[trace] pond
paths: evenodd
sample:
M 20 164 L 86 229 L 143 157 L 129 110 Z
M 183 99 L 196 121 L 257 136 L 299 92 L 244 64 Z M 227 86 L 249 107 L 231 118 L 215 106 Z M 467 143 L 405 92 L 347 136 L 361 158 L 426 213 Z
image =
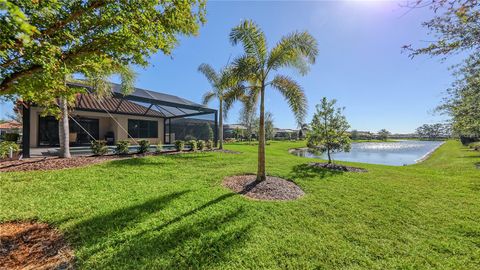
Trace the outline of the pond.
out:
M 331 156 L 335 160 L 366 163 L 399 166 L 413 164 L 419 162 L 438 147 L 443 144 L 443 141 L 422 141 L 404 140 L 406 141 L 384 142 L 374 142 L 352 143 L 351 151 L 347 153 L 336 153 Z M 326 153 L 322 154 L 308 149 L 297 149 L 292 151 L 292 154 L 303 157 L 327 159 Z

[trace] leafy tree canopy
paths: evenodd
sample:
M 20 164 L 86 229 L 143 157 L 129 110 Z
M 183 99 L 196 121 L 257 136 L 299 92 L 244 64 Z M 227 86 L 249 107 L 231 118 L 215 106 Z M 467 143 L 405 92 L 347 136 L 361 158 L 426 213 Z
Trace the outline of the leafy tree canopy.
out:
M 86 78 L 103 77 L 111 73 L 130 74 L 122 71 L 129 65 L 147 66 L 149 56 L 159 51 L 169 55 L 178 42 L 177 36 L 197 34 L 200 25 L 205 19 L 205 2 L 201 0 L 150 0 L 132 1 L 96 0 L 82 1 L 78 0 L 40 1 L 20 1 L 0 0 L 0 95 L 16 96 L 45 105 L 52 104 L 57 96 L 72 97 L 74 92 L 64 85 L 68 74 L 82 73 Z
M 350 151 L 351 143 L 348 132 L 347 131 L 350 127 L 343 113 L 343 108 L 335 108 L 336 100 L 334 99 L 329 102 L 325 96 L 320 103 L 316 107 L 316 111 L 310 124 L 311 130 L 307 135 L 308 141 L 307 143 L 309 147 L 314 147 L 319 150 L 327 153 L 329 163 L 332 163 L 331 153 L 346 151 L 346 152 Z

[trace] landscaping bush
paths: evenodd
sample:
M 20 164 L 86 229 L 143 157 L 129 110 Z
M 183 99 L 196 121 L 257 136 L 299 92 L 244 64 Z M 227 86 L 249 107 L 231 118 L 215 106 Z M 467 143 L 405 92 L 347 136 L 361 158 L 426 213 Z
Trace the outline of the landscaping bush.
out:
M 150 146 L 150 142 L 147 140 L 140 140 L 139 142 L 139 146 L 138 153 L 141 154 L 148 152 L 148 150 Z
M 192 140 L 196 140 L 196 137 L 192 135 L 186 135 L 184 138 L 186 142 L 187 140 L 187 142 Z
M 189 146 L 191 151 L 196 151 L 197 149 L 197 141 L 195 140 L 190 140 L 185 144 L 188 146 Z
M 130 144 L 129 141 L 123 140 L 124 141 L 119 141 L 116 145 L 115 153 L 119 155 L 124 155 L 129 153 L 129 148 Z
M 8 157 L 9 156 L 10 148 L 12 149 L 12 153 L 14 154 L 18 154 L 20 150 L 20 149 L 19 145 L 12 141 L 3 141 L 5 142 L 0 142 L 0 158 L 3 159 Z
M 175 142 L 175 147 L 177 151 L 182 151 L 184 149 L 185 143 L 184 141 L 178 140 L 176 141 Z
M 205 144 L 205 147 L 210 150 L 213 149 L 213 141 L 211 140 L 207 140 Z
M 158 153 L 162 152 L 163 148 L 163 145 L 160 143 L 158 143 L 156 147 L 156 152 Z
M 204 140 L 198 140 L 197 143 L 197 149 L 201 151 L 203 151 L 205 148 L 205 144 L 206 144 Z
M 470 143 L 469 146 L 471 149 L 478 151 L 480 151 L 480 142 L 473 142 L 475 143 Z
M 90 145 L 90 147 L 94 155 L 100 155 L 98 156 L 104 155 L 108 152 L 108 148 L 105 140 L 98 140 L 96 141 L 92 141 Z
M 7 133 L 3 135 L 3 140 L 11 142 L 17 142 L 19 138 L 20 135 L 16 133 Z

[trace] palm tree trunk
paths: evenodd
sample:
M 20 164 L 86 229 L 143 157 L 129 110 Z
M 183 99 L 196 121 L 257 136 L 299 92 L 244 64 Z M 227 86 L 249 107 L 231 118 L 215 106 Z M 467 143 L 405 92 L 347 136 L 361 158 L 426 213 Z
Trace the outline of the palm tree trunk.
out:
M 59 102 L 61 113 L 61 118 L 59 122 L 59 135 L 60 151 L 59 156 L 63 158 L 71 158 L 70 150 L 69 145 L 69 128 L 68 107 L 67 100 L 63 97 L 59 98 Z
M 218 130 L 219 144 L 219 149 L 223 149 L 223 101 L 224 100 L 220 99 L 219 106 L 219 126 Z
M 264 108 L 264 103 L 265 87 L 262 87 L 261 91 L 260 108 L 260 112 L 258 140 L 259 144 L 258 151 L 258 160 L 257 181 L 262 181 L 266 180 L 265 159 L 265 137 Z

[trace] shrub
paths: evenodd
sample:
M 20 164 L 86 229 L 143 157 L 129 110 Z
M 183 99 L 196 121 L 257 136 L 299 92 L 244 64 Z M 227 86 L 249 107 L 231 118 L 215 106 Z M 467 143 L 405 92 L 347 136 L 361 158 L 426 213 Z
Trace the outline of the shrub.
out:
M 175 147 L 177 151 L 182 151 L 184 149 L 185 143 L 184 141 L 178 140 L 176 141 L 175 142 Z
M 205 148 L 205 144 L 206 144 L 204 140 L 198 140 L 197 143 L 197 149 L 201 151 L 203 151 Z
M 19 138 L 20 135 L 16 133 L 7 133 L 3 135 L 3 139 L 6 141 L 13 142 L 17 142 Z
M 478 151 L 480 151 L 480 142 L 473 142 L 475 143 L 470 143 L 469 146 L 471 149 Z
M 105 140 L 98 140 L 96 141 L 92 141 L 90 145 L 90 147 L 94 155 L 104 155 L 108 152 L 108 148 Z
M 160 143 L 158 143 L 156 147 L 156 152 L 162 152 L 163 148 L 163 145 Z
M 147 140 L 140 140 L 139 142 L 139 146 L 138 153 L 142 154 L 148 152 L 150 146 L 150 142 Z
M 122 141 L 117 142 L 116 146 L 115 153 L 119 155 L 124 155 L 129 153 L 129 145 L 130 145 L 129 141 L 124 140 Z
M 206 148 L 210 150 L 213 149 L 213 141 L 211 140 L 207 140 L 205 144 Z
M 8 157 L 10 152 L 10 148 L 12 149 L 12 153 L 15 154 L 19 153 L 20 149 L 19 145 L 17 143 L 10 141 L 3 141 L 5 142 L 0 142 L 0 158 L 6 158 Z
M 184 138 L 186 142 L 187 140 L 187 142 L 192 140 L 196 140 L 196 137 L 192 135 L 186 135 Z
M 197 149 L 197 141 L 195 140 L 190 140 L 185 144 L 188 146 L 189 146 L 191 151 L 196 151 Z

